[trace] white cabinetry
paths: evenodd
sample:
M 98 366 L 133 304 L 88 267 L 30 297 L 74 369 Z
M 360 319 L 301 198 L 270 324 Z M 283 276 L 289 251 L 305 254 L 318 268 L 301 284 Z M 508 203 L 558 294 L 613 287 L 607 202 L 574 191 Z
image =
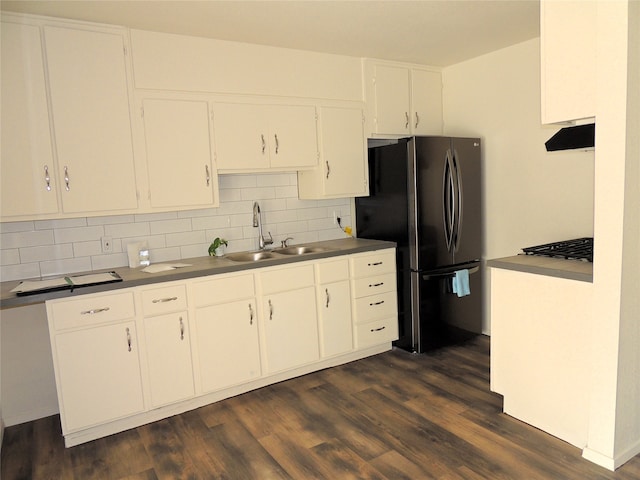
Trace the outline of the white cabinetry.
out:
M 376 61 L 364 60 L 363 67 L 365 82 L 365 92 L 368 114 L 367 132 L 375 136 L 420 135 L 437 135 L 442 133 L 442 96 L 441 75 L 439 71 L 425 69 L 410 65 Z
M 238 103 L 214 103 L 213 108 L 215 148 L 216 161 L 219 169 L 230 172 L 290 171 L 299 169 L 312 168 L 318 164 L 318 149 L 316 108 L 312 105 L 262 105 Z
M 37 26 L 2 22 L 1 31 L 2 64 L 1 73 L 1 112 L 0 195 L 0 215 L 3 219 L 23 215 L 51 214 L 58 212 L 56 174 L 56 168 L 53 157 L 44 71 L 44 58 L 42 48 L 40 30 Z
M 137 198 L 125 54 L 125 39 L 123 31 L 94 31 L 77 28 L 65 28 L 45 25 L 44 30 L 48 74 L 62 204 L 62 210 L 66 213 L 89 212 L 110 212 L 137 208 Z
M 555 123 L 587 118 L 595 117 L 596 47 L 596 16 L 597 2 L 577 0 L 571 1 L 556 1 L 542 0 L 540 5 L 541 45 L 541 115 L 542 123 Z
M 217 172 L 212 162 L 208 102 L 201 100 L 188 100 L 160 98 L 145 98 L 142 103 L 149 189 L 149 200 L 152 208 L 173 207 L 195 207 L 216 206 L 218 202 Z
M 151 407 L 157 407 L 192 397 L 194 393 L 193 370 L 192 366 L 186 292 L 184 285 L 175 285 L 141 291 L 146 357 L 147 361 L 150 401 Z
M 298 172 L 298 186 L 299 198 L 306 199 L 337 198 L 361 196 L 368 195 L 367 147 L 364 129 L 363 112 L 361 108 L 345 107 L 321 106 L 319 110 L 320 114 L 320 128 L 321 160 L 319 165 L 315 169 Z
M 78 299 L 47 302 L 47 309 L 63 434 L 72 432 L 144 411 L 143 393 L 138 343 L 136 332 L 134 299 L 132 292 L 121 292 L 116 294 L 86 295 Z
M 260 355 L 257 314 L 254 283 L 254 274 L 244 274 L 222 275 L 193 283 L 191 293 L 195 307 L 195 366 L 196 378 L 199 378 L 199 390 L 204 393 L 218 390 L 252 380 L 261 375 Z
M 266 365 L 265 370 L 269 373 L 277 372 L 313 362 L 319 359 L 318 332 L 316 309 L 316 297 L 313 265 L 308 264 L 301 266 L 286 267 L 261 272 L 259 276 L 262 287 L 262 321 L 265 349 L 263 357 Z
M 323 358 L 347 352 L 353 350 L 353 328 L 351 312 L 351 295 L 349 279 L 349 268 L 348 259 L 343 259 L 320 262 L 315 266 L 317 281 L 319 333 L 320 337 L 320 351 Z
M 395 251 L 391 249 L 355 256 L 350 259 L 353 305 L 353 312 L 355 327 L 356 348 L 361 348 L 398 339 L 397 300 L 397 291 L 395 269 Z

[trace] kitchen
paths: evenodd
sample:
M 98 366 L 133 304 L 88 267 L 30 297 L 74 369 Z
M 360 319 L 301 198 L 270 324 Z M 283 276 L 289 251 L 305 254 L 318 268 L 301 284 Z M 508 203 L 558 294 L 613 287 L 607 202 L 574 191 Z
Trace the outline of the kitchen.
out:
M 637 342 L 637 333 L 631 319 L 637 316 L 637 304 L 632 303 L 633 285 L 637 285 L 637 272 L 622 269 L 623 258 L 634 266 L 632 243 L 623 248 L 621 241 L 624 230 L 628 242 L 633 242 L 637 226 L 632 217 L 635 172 L 632 163 L 625 167 L 624 152 L 617 151 L 625 142 L 614 141 L 614 137 L 630 127 L 618 126 L 626 98 L 611 102 L 612 92 L 624 92 L 625 88 L 611 86 L 609 82 L 620 65 L 607 55 L 601 56 L 607 64 L 608 77 L 597 80 L 604 86 L 597 90 L 604 100 L 598 102 L 598 148 L 596 153 L 566 153 L 549 155 L 543 152 L 543 143 L 557 128 L 539 126 L 539 48 L 537 38 L 442 69 L 444 133 L 450 135 L 474 135 L 484 137 L 486 233 L 484 258 L 489 259 L 516 254 L 522 246 L 593 233 L 598 243 L 594 266 L 593 296 L 599 299 L 593 306 L 602 324 L 593 333 L 600 348 L 590 350 L 593 364 L 592 397 L 599 401 L 592 406 L 591 418 L 604 420 L 590 422 L 590 445 L 613 458 L 620 447 L 614 447 L 615 424 L 631 429 L 628 436 L 637 437 L 637 424 L 627 420 L 623 412 L 633 412 L 633 381 L 637 368 L 632 351 Z M 292 175 L 274 178 L 278 185 L 265 186 L 260 183 L 272 181 L 271 177 L 222 176 L 221 193 L 224 182 L 248 182 L 269 195 L 271 190 L 292 191 Z M 154 217 L 154 221 L 169 222 L 141 228 L 158 228 L 159 235 L 171 235 L 179 228 L 180 219 Z M 334 206 L 349 224 L 350 202 L 331 200 L 323 216 L 332 217 Z M 355 100 L 360 87 L 348 83 L 342 86 L 348 98 Z M 324 230 L 326 235 L 341 234 L 328 218 Z M 628 168 L 627 190 L 620 188 L 624 183 L 623 168 Z M 623 373 L 619 386 L 610 382 L 618 376 L 618 371 Z M 295 243 L 314 240 L 301 234 Z M 123 237 L 143 236 L 148 233 L 125 233 Z M 296 203 L 295 194 L 290 194 L 285 203 Z M 617 396 L 623 394 L 621 407 L 615 406 Z M 176 258 L 175 250 L 160 260 Z M 116 242 L 119 237 L 115 226 L 111 233 Z M 229 185 L 232 197 L 240 192 Z M 315 85 L 311 78 L 305 85 L 311 88 Z M 630 290 L 621 300 L 619 296 L 626 289 Z M 214 224 L 211 229 L 222 228 L 223 224 Z M 50 230 L 41 235 L 56 235 Z M 247 217 L 251 214 L 248 210 L 241 213 Z M 475 78 L 470 86 L 468 78 Z

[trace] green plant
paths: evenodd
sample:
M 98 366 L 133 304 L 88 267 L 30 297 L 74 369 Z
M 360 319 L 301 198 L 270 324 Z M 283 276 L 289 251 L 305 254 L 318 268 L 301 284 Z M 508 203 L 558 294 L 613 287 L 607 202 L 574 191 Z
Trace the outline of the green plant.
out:
M 209 256 L 215 256 L 216 254 L 216 250 L 222 246 L 222 245 L 227 246 L 228 246 L 228 242 L 224 238 L 216 237 L 209 247 L 208 252 Z

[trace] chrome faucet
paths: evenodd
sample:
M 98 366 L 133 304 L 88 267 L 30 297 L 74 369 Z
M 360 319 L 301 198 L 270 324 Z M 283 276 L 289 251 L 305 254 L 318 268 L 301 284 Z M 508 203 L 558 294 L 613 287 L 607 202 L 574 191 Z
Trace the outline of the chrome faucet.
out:
M 269 231 L 269 239 L 265 239 L 263 235 L 262 228 L 261 212 L 260 207 L 257 201 L 253 203 L 253 226 L 258 227 L 259 231 L 259 249 L 261 250 L 265 249 L 265 246 L 273 243 L 273 239 Z

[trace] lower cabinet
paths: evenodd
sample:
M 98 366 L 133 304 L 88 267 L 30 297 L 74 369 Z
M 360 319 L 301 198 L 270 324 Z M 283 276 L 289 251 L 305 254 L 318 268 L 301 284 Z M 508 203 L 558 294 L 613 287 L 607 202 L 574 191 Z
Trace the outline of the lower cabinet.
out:
M 355 254 L 201 277 L 46 301 L 63 434 L 68 447 L 157 420 L 278 381 L 361 358 L 390 349 L 392 340 L 398 338 L 395 305 L 395 253 L 390 249 L 364 254 Z

